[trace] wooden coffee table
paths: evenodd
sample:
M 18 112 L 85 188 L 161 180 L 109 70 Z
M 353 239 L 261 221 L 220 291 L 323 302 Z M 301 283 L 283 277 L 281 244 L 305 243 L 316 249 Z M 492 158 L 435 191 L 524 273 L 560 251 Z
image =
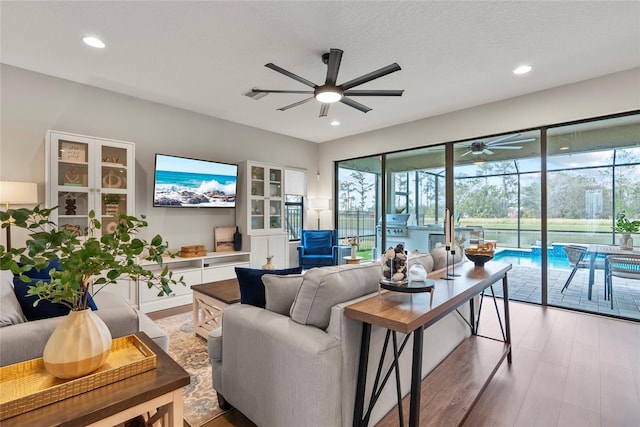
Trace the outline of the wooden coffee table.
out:
M 215 329 L 221 325 L 222 319 L 222 314 L 229 305 L 236 303 L 240 301 L 240 293 L 237 278 L 190 286 L 193 291 L 193 314 L 194 332 L 203 338 L 207 339 L 209 331 Z

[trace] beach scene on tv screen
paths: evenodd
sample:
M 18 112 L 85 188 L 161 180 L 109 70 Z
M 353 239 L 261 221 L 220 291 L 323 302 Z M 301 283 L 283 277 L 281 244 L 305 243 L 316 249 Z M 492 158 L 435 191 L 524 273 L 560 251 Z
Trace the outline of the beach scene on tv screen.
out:
M 154 206 L 181 207 L 235 207 L 237 176 L 237 166 L 228 164 L 162 155 L 156 155 L 156 162 L 154 198 Z

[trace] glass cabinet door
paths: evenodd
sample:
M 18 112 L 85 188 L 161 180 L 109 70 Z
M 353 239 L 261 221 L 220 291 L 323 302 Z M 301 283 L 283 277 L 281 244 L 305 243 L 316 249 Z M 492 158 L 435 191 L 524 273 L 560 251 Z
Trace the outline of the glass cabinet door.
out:
M 270 168 L 269 181 L 269 197 L 275 197 L 282 198 L 282 170 L 278 169 Z
M 128 181 L 128 167 L 127 148 L 107 145 L 102 145 L 100 153 L 100 191 L 101 196 L 98 199 L 100 206 L 96 207 L 96 211 L 100 212 L 103 228 L 103 232 L 109 233 L 115 231 L 117 224 L 117 219 L 118 215 L 128 213 L 128 205 L 127 191 L 130 185 Z
M 270 200 L 270 214 L 269 229 L 278 229 L 282 227 L 282 219 L 281 200 Z
M 247 205 L 249 210 L 248 217 L 248 230 L 257 234 L 261 234 L 273 231 L 283 231 L 284 198 L 283 181 L 284 176 L 283 169 L 276 167 L 264 164 L 248 162 L 247 171 L 248 176 L 247 178 L 248 184 L 247 191 L 249 192 Z
M 265 184 L 264 177 L 265 171 L 263 167 L 257 166 L 251 166 L 251 196 L 257 196 L 264 197 L 265 193 L 264 190 Z
M 134 210 L 134 177 L 133 173 L 134 153 L 134 144 L 120 141 L 114 141 L 59 132 L 49 131 L 47 135 L 47 152 L 48 166 L 46 207 L 58 207 L 50 218 L 62 229 L 70 229 L 79 236 L 86 236 L 88 229 L 89 212 L 94 211 L 97 219 L 102 222 L 102 229 L 95 232 L 98 234 L 116 231 L 118 214 L 133 214 Z
M 251 202 L 251 230 L 264 230 L 265 226 L 264 217 L 264 200 L 260 199 L 253 199 Z
M 78 235 L 84 235 L 87 225 L 88 213 L 92 208 L 89 198 L 89 186 L 93 184 L 91 178 L 89 161 L 91 147 L 89 143 L 78 141 L 59 139 L 56 144 L 57 154 L 57 188 L 53 205 L 58 206 L 57 223 L 61 229 L 66 228 L 71 230 Z

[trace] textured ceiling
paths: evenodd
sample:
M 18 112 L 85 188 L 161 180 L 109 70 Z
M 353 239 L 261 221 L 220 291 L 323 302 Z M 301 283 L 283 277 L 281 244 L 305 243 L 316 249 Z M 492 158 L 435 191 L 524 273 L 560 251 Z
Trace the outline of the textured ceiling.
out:
M 591 1 L 443 2 L 335 2 L 209 1 L 99 2 L 91 1 L 1 2 L 1 62 L 11 65 L 303 139 L 321 142 L 529 93 L 640 66 L 640 2 Z M 318 84 L 324 83 L 326 68 L 319 57 L 331 47 L 344 50 L 338 82 L 341 83 L 397 61 L 402 70 L 356 88 L 361 89 L 405 89 L 403 97 L 366 97 L 353 98 L 373 109 L 367 115 L 343 104 L 332 105 L 328 117 L 318 118 L 320 106 L 316 101 L 282 112 L 276 109 L 303 99 L 307 95 L 271 94 L 257 101 L 241 95 L 252 88 L 306 90 L 306 86 L 264 67 L 269 61 Z M 108 44 L 105 50 L 87 48 L 80 39 L 89 33 L 100 37 Z M 515 76 L 510 70 L 525 62 L 535 67 L 529 75 Z M 328 124 L 334 119 L 343 123 L 336 128 Z

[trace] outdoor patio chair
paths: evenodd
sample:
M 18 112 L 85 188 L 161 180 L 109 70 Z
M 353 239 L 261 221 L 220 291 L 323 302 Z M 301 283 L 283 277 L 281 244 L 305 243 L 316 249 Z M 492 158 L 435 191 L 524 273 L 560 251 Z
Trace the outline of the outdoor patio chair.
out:
M 574 277 L 578 268 L 590 268 L 590 260 L 586 259 L 587 247 L 578 245 L 567 245 L 563 247 L 568 259 L 572 270 L 564 285 L 561 290 L 561 294 L 567 288 Z M 604 269 L 604 262 L 600 259 L 596 259 L 594 267 L 596 269 Z M 606 288 L 605 290 L 605 298 L 606 296 Z
M 612 284 L 613 280 L 612 281 L 613 276 L 622 278 L 640 280 L 640 257 L 635 257 L 615 255 L 610 255 L 606 257 L 605 266 L 605 273 L 606 291 L 611 302 L 611 307 L 613 310 L 613 301 L 612 292 L 613 288 Z

